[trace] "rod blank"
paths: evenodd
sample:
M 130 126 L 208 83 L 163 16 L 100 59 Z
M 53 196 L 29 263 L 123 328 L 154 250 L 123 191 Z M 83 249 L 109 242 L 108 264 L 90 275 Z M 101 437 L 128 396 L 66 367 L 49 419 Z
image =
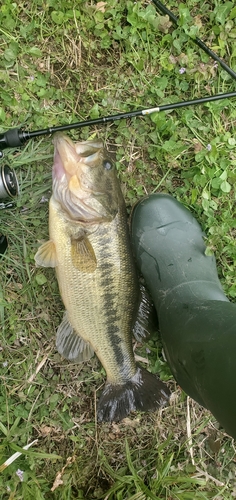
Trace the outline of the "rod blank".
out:
M 16 147 L 23 146 L 26 141 L 32 138 L 51 134 L 60 131 L 64 131 L 100 124 L 104 124 L 109 122 L 113 122 L 117 120 L 149 115 L 155 112 L 167 111 L 185 107 L 207 103 L 228 98 L 236 97 L 236 91 L 227 93 L 210 96 L 192 100 L 166 104 L 158 106 L 157 107 L 138 110 L 117 114 L 90 120 L 86 120 L 65 125 L 57 126 L 39 130 L 31 131 L 26 131 L 16 128 L 10 129 L 3 134 L 0 134 L 0 152 L 4 149 L 12 147 Z
M 3 155 L 2 150 L 7 148 L 23 146 L 26 141 L 32 138 L 51 134 L 60 131 L 64 131 L 111 122 L 118 120 L 140 116 L 150 115 L 151 113 L 169 110 L 172 110 L 193 105 L 197 105 L 218 100 L 229 98 L 236 97 L 236 91 L 234 92 L 225 93 L 182 102 L 166 104 L 152 108 L 132 111 L 108 116 L 95 119 L 81 121 L 70 124 L 46 128 L 46 129 L 37 130 L 30 132 L 17 128 L 11 129 L 0 135 L 0 157 Z M 196 38 L 192 40 L 211 57 L 220 64 L 222 68 L 226 71 L 236 80 L 236 73 L 210 49 L 207 47 L 201 39 Z M 152 0 L 155 5 L 163 14 L 168 15 L 172 22 L 178 25 L 178 18 L 164 5 L 158 0 Z

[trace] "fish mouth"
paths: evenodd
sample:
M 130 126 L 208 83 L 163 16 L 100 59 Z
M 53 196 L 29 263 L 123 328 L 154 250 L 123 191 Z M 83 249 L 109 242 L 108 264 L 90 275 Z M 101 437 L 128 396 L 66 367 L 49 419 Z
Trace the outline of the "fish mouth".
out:
M 81 169 L 83 163 L 91 167 L 96 164 L 100 156 L 99 154 L 103 147 L 102 141 L 87 141 L 75 143 L 67 136 L 62 133 L 56 133 L 53 138 L 54 150 L 53 178 L 61 179 L 66 173 L 68 178 L 75 175 L 79 178 L 81 174 Z
M 94 182 L 94 174 L 97 178 L 96 169 L 103 160 L 104 150 L 102 141 L 87 141 L 74 143 L 67 135 L 57 132 L 53 138 L 54 149 L 53 178 L 53 194 L 55 199 L 60 202 L 62 207 L 72 219 L 82 222 L 94 223 L 112 219 L 109 213 L 107 215 L 107 210 L 103 205 L 102 199 L 107 195 L 103 187 L 99 186 L 99 182 Z

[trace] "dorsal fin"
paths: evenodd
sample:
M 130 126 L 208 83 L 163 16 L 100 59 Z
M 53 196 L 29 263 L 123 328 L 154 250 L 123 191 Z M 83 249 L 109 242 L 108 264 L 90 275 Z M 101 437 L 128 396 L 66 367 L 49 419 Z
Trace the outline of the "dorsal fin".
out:
M 158 330 L 158 320 L 157 315 L 154 304 L 151 298 L 149 293 L 144 285 L 140 282 L 140 302 L 135 323 L 133 329 L 133 334 L 136 340 L 141 342 L 152 334 Z

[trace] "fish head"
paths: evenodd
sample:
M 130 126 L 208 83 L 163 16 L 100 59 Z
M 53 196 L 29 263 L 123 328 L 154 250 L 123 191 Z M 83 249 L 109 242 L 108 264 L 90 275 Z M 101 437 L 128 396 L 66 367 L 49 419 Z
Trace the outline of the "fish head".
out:
M 54 137 L 53 192 L 54 198 L 61 204 L 61 208 L 67 213 L 71 219 L 83 222 L 90 222 L 94 223 L 113 220 L 118 211 L 121 193 L 114 164 L 112 158 L 103 146 L 102 142 L 92 140 L 81 142 L 74 142 L 67 136 L 58 132 Z

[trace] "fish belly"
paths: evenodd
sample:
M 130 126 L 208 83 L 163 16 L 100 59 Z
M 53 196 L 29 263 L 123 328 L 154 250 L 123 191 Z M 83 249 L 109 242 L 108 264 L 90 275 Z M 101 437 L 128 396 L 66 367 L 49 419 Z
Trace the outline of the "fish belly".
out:
M 139 291 L 136 273 L 130 249 L 126 217 L 126 213 L 118 213 L 112 222 L 98 224 L 87 231 L 88 238 L 96 257 L 97 265 L 93 272 L 81 271 L 74 264 L 72 257 L 72 240 L 81 229 L 86 231 L 86 227 L 68 223 L 51 202 L 50 207 L 50 237 L 54 242 L 56 248 L 57 260 L 56 272 L 61 296 L 68 314 L 68 318 L 75 331 L 85 342 L 89 342 L 106 370 L 108 381 L 112 383 L 122 383 L 134 376 L 136 369 L 132 347 L 132 328 L 138 305 L 138 295 Z

